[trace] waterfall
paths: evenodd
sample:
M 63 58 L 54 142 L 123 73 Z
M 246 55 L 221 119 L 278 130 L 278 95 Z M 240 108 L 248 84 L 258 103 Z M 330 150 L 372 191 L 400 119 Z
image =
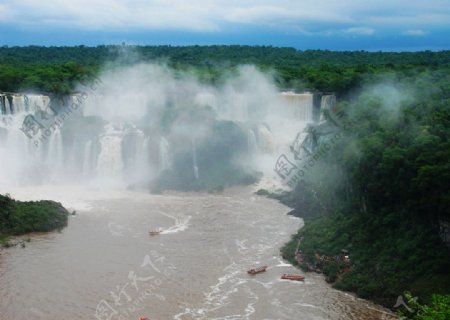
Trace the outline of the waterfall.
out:
M 199 178 L 199 171 L 197 163 L 197 156 L 196 143 L 194 138 L 192 141 L 192 150 L 193 162 L 193 166 L 194 176 L 197 181 Z
M 193 179 L 199 179 L 202 161 L 199 157 L 200 139 L 187 140 L 187 145 L 179 145 L 176 134 L 164 137 L 158 123 L 143 115 L 148 105 L 146 98 L 138 94 L 130 100 L 124 98 L 116 101 L 113 96 L 105 96 L 98 94 L 87 97 L 75 94 L 53 101 L 51 107 L 61 111 L 56 117 L 50 107 L 50 97 L 38 94 L 26 94 L 0 93 L 0 162 L 2 166 L 0 180 L 38 183 L 50 180 L 68 181 L 72 182 L 92 178 L 99 178 L 99 182 L 106 182 L 104 178 L 109 178 L 113 181 L 123 181 L 128 185 L 151 181 L 162 171 L 172 168 L 175 151 L 182 147 L 184 152 L 188 152 L 188 172 Z M 260 162 L 256 155 L 268 158 L 284 144 L 286 148 L 290 142 L 290 134 L 313 119 L 313 95 L 309 93 L 298 94 L 286 93 L 282 95 L 286 99 L 285 103 L 273 104 L 274 117 L 271 113 L 267 119 L 270 126 L 254 115 L 259 104 L 241 92 L 234 95 L 232 100 L 225 101 L 223 108 L 228 110 L 233 121 L 252 122 L 247 124 L 239 124 L 246 130 L 247 154 L 255 156 L 252 160 Z M 77 113 L 62 113 L 69 103 L 83 105 Z M 324 96 L 321 102 L 325 108 L 333 106 L 333 96 Z M 128 105 L 138 107 L 132 114 L 127 111 Z M 117 113 L 116 104 L 120 104 L 124 107 Z M 284 122 L 293 124 L 292 130 Z
M 301 93 L 301 94 L 290 92 L 284 92 L 280 94 L 283 99 L 283 105 L 288 109 L 282 112 L 284 116 L 291 117 L 299 121 L 312 122 L 313 120 L 314 108 L 313 101 L 314 95 L 311 93 Z
M 12 103 L 11 105 L 11 100 L 7 95 L 5 98 L 6 114 L 12 114 L 13 112 Z
M 26 111 L 25 98 L 27 96 L 23 95 L 14 95 L 12 96 L 12 100 L 11 113 L 14 114 L 21 113 Z
M 6 114 L 6 104 L 5 99 L 6 99 L 5 95 L 1 94 L 0 95 L 0 114 Z
M 9 116 L 2 118 L 0 115 L 0 130 L 6 133 L 0 137 L 0 162 L 1 166 L 0 175 L 0 183 L 11 183 L 15 184 L 28 183 L 28 179 L 30 178 L 30 169 L 36 157 L 36 153 L 34 151 L 30 141 L 24 133 L 20 130 L 24 116 L 25 115 L 15 116 L 16 117 Z
M 5 115 L 12 114 L 12 109 L 9 97 L 5 94 L 2 94 L 1 96 L 0 94 L 1 112 L 1 113 Z
M 125 164 L 125 170 L 127 177 L 134 181 L 142 180 L 148 176 L 149 170 L 149 147 L 148 149 L 149 139 L 142 131 L 133 126 L 132 128 L 128 129 L 126 134 L 122 143 L 123 150 L 122 151 Z
M 323 97 L 322 95 L 320 110 L 320 120 L 321 122 L 326 121 L 326 117 L 324 113 L 324 112 L 328 112 L 333 110 L 336 104 L 336 96 L 334 95 L 324 95 Z
M 26 105 L 27 109 L 25 110 L 32 113 L 35 113 L 39 111 L 46 111 L 50 101 L 50 99 L 48 96 L 40 95 L 36 95 L 32 94 L 34 95 L 26 95 L 27 99 L 26 99 L 28 103 Z
M 51 134 L 49 139 L 48 142 L 47 163 L 52 167 L 57 170 L 63 167 L 63 144 L 61 132 L 59 127 L 56 127 L 55 131 Z
M 273 136 L 271 131 L 264 125 L 259 125 L 258 128 L 258 134 L 259 150 L 260 150 L 265 153 L 272 153 L 275 149 L 275 145 Z
M 92 173 L 92 161 L 91 163 L 92 155 L 92 140 L 90 140 L 85 143 L 83 157 L 83 166 L 82 168 L 83 172 L 83 176 L 89 177 Z
M 133 158 L 134 168 L 140 170 L 144 169 L 146 165 L 146 163 L 148 159 L 148 155 L 147 153 L 148 149 L 146 145 L 148 141 L 145 136 L 143 132 L 139 130 L 137 130 L 134 137 L 134 153 Z
M 162 171 L 170 168 L 171 166 L 171 162 L 169 150 L 169 143 L 165 137 L 161 137 L 160 139 L 159 146 L 159 167 L 160 171 Z
M 120 177 L 124 166 L 122 158 L 122 149 L 123 131 L 114 127 L 113 125 L 105 125 L 105 131 L 100 137 L 100 153 L 98 159 L 97 168 L 97 172 L 98 176 L 105 178 L 109 178 Z
M 313 95 L 311 94 L 301 94 L 303 95 L 299 95 L 299 120 L 304 121 L 310 122 L 313 121 Z
M 49 96 L 34 94 L 13 94 L 15 95 L 0 94 L 0 114 L 6 115 L 7 114 L 15 114 L 27 112 L 28 113 L 34 113 L 41 110 L 44 111 L 46 110 L 50 100 Z

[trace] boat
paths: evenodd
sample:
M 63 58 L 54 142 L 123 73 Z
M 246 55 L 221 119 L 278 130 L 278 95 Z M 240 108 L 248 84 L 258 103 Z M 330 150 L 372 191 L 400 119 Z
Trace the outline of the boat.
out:
M 267 266 L 263 266 L 253 269 L 251 269 L 247 271 L 248 274 L 253 275 L 260 273 L 265 272 L 267 268 Z
M 153 236 L 161 234 L 162 231 L 164 231 L 160 228 L 152 230 L 149 231 L 149 235 Z
M 281 277 L 281 279 L 297 281 L 302 281 L 306 278 L 304 276 L 293 274 L 283 274 Z

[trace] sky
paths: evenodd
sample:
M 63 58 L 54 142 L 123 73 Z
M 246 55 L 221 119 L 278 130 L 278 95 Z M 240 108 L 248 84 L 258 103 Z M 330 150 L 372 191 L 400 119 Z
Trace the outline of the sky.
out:
M 238 0 L 43 0 L 0 0 L 0 45 L 47 45 L 89 45 L 112 44 L 157 45 L 161 44 L 180 45 L 190 45 L 233 44 L 287 46 L 303 50 L 308 49 L 392 51 L 443 50 L 450 49 L 450 0 Z

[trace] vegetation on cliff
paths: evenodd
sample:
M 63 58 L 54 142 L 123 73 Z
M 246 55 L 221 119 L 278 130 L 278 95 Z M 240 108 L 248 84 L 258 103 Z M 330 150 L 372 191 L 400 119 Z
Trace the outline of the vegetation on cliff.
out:
M 449 93 L 450 75 L 442 70 L 416 71 L 409 76 L 386 80 L 382 85 L 374 84 L 352 99 L 340 103 L 337 108 L 346 114 L 346 120 L 351 123 L 350 127 L 319 160 L 292 192 L 277 196 L 285 203 L 295 208 L 294 214 L 305 217 L 305 226 L 282 250 L 284 256 L 296 264 L 295 251 L 299 238 L 304 237 L 300 247 L 305 261 L 313 265 L 320 263 L 324 273 L 336 288 L 356 292 L 359 296 L 375 300 L 392 308 L 397 297 L 407 290 L 422 301 L 431 301 L 432 294 L 450 294 L 450 251 L 447 231 L 442 226 L 450 220 L 450 191 L 447 186 L 450 179 L 450 97 Z M 318 261 L 318 256 L 333 257 L 340 255 L 343 249 L 348 251 L 352 269 L 346 269 L 338 260 Z
M 46 232 L 64 228 L 67 224 L 69 212 L 59 203 L 51 201 L 36 201 L 25 202 L 17 201 L 6 195 L 7 196 L 0 195 L 0 241 L 5 242 L 8 235 L 18 235 L 33 232 Z

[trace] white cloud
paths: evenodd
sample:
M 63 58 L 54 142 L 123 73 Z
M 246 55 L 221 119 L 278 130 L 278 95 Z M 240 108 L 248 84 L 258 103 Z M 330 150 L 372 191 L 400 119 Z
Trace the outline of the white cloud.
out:
M 374 34 L 375 30 L 373 28 L 367 27 L 353 27 L 345 30 L 346 34 L 347 33 L 358 35 L 370 35 Z
M 420 29 L 411 29 L 413 30 L 408 30 L 402 33 L 403 35 L 414 36 L 423 36 L 427 34 L 428 33 Z
M 330 11 L 323 10 L 319 7 L 308 7 L 300 8 L 297 6 L 283 6 L 283 3 L 274 3 L 272 5 L 238 6 L 240 7 L 230 8 L 225 16 L 225 20 L 232 22 L 245 23 L 252 23 L 257 24 L 275 21 L 281 24 L 284 24 L 292 22 L 299 22 L 299 23 L 312 21 L 319 22 L 328 22 L 345 23 L 353 21 L 348 16 Z
M 12 15 L 12 12 L 10 8 L 4 4 L 1 4 L 0 2 L 0 24 L 3 21 L 7 21 L 9 16 Z
M 441 26 L 450 25 L 450 7 L 447 0 L 430 0 L 426 2 L 415 0 L 392 0 L 388 2 L 375 0 L 206 0 L 39 0 L 9 0 L 0 5 L 0 24 L 8 23 L 17 26 L 32 27 L 36 26 L 49 27 L 74 27 L 78 29 L 122 31 L 135 30 L 156 30 L 160 29 L 173 30 L 212 32 L 224 30 L 230 25 L 239 25 L 250 24 L 256 26 L 269 26 L 291 31 L 300 30 L 311 34 L 332 31 L 338 33 L 344 33 L 360 35 L 370 35 L 380 28 L 395 26 L 397 31 L 422 29 L 424 25 Z
M 450 10 L 446 8 L 442 8 L 442 13 L 437 12 L 435 13 L 426 13 L 418 12 L 414 14 L 396 15 L 373 16 L 367 18 L 367 22 L 381 25 L 385 24 L 392 25 L 415 26 L 435 26 L 450 25 Z

